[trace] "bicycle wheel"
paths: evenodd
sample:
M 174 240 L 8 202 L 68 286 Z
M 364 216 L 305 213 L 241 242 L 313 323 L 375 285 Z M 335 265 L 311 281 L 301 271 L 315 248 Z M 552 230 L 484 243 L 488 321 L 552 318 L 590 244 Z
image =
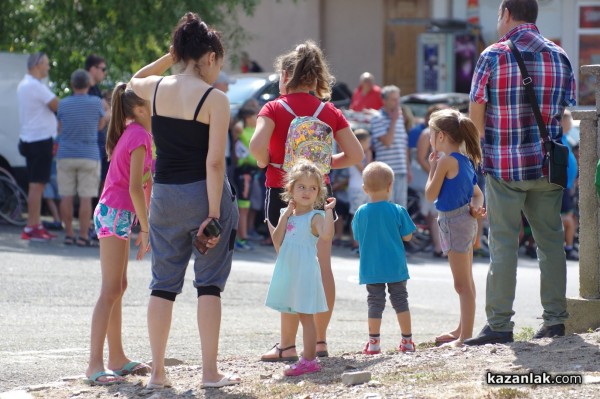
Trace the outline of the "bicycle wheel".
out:
M 27 219 L 22 215 L 27 212 L 27 196 L 21 188 L 9 178 L 4 176 L 0 176 L 0 217 L 12 225 L 22 226 L 26 225 Z

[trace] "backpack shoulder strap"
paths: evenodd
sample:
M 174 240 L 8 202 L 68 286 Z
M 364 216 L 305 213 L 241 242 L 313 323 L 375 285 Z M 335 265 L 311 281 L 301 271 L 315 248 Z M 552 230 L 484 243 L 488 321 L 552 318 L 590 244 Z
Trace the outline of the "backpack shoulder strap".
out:
M 326 104 L 325 102 L 321 102 L 319 106 L 313 115 L 314 118 L 317 118 L 320 113 L 323 109 Z
M 280 99 L 278 100 L 277 100 L 287 111 L 295 117 L 297 117 L 297 116 L 291 108 L 286 102 L 281 99 Z

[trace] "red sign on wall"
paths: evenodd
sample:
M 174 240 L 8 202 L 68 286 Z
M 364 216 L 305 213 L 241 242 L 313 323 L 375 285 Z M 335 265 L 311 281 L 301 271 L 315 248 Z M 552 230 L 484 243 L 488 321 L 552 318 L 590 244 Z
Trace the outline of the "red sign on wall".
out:
M 581 6 L 580 9 L 580 28 L 600 28 L 600 6 Z

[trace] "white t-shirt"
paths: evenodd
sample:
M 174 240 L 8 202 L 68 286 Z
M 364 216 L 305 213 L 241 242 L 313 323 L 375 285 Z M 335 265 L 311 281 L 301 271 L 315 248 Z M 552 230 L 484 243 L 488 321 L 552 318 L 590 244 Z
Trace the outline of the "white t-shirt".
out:
M 19 119 L 21 128 L 20 139 L 24 142 L 34 142 L 56 137 L 57 133 L 57 121 L 55 115 L 48 105 L 56 96 L 47 86 L 30 74 L 26 74 L 22 81 L 18 84 L 17 93 L 19 112 Z

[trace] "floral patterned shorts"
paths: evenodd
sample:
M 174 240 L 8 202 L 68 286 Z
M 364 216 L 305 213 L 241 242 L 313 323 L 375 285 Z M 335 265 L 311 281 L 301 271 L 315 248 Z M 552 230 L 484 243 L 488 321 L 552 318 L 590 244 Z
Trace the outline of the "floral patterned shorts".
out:
M 101 238 L 113 236 L 126 240 L 128 239 L 131 232 L 131 227 L 134 221 L 135 215 L 134 213 L 126 210 L 112 208 L 102 203 L 98 203 L 94 212 L 94 225 L 98 238 Z

